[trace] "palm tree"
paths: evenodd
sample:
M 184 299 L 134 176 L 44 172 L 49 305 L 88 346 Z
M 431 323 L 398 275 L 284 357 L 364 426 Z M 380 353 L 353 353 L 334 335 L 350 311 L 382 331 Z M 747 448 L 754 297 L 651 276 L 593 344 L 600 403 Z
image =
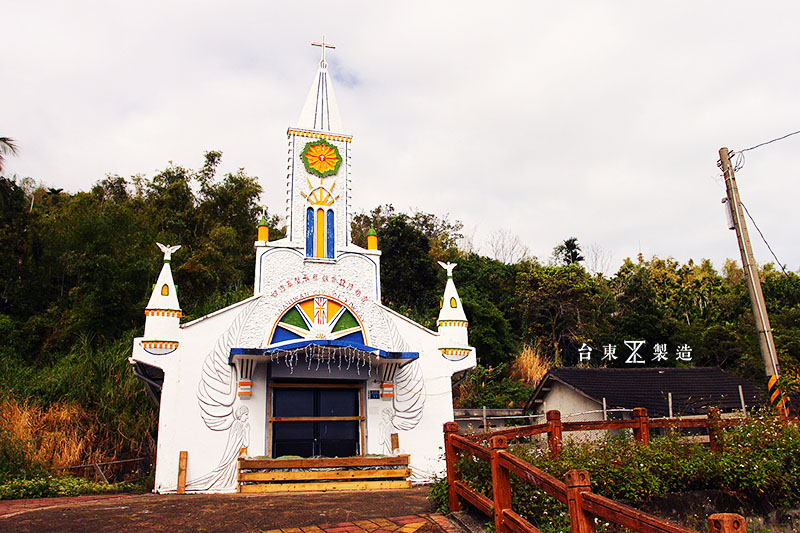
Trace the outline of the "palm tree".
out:
M 13 139 L 9 137 L 0 137 L 0 173 L 2 173 L 4 166 L 5 160 L 5 156 L 9 154 L 16 155 L 18 151 L 18 147 Z

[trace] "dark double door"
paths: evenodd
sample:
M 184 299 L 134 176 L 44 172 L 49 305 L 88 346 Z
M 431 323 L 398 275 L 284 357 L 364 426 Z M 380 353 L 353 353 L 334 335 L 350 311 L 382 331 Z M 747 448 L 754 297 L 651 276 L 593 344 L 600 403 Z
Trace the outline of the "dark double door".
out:
M 330 457 L 358 456 L 360 448 L 360 430 L 363 419 L 361 415 L 360 400 L 361 388 L 356 386 L 331 387 L 307 385 L 309 386 L 273 386 L 272 391 L 272 457 L 291 455 L 306 457 L 322 456 Z

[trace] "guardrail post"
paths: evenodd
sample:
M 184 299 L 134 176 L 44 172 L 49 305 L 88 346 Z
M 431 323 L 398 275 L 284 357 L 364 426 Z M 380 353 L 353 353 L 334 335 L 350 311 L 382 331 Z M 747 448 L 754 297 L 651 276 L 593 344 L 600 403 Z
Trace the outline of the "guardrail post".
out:
M 718 432 L 720 428 L 720 419 L 721 421 L 720 413 L 718 408 L 712 407 L 708 409 L 707 414 L 709 445 L 711 451 L 716 452 L 721 451 L 721 445 L 718 441 Z
M 708 521 L 709 533 L 747 533 L 746 522 L 744 517 L 738 514 L 726 513 L 722 513 L 709 516 Z
M 178 477 L 176 494 L 185 494 L 186 474 L 188 458 L 188 451 L 180 451 L 179 454 Z
M 641 444 L 645 446 L 649 446 L 649 420 L 647 410 L 646 408 L 635 408 L 633 411 L 633 417 L 637 424 L 633 429 L 635 439 Z
M 595 524 L 594 517 L 590 514 L 584 511 L 582 504 L 583 503 L 582 492 L 591 492 L 591 485 L 588 471 L 584 470 L 571 470 L 565 474 L 565 480 L 567 487 L 567 499 L 572 533 L 595 533 Z
M 500 451 L 507 451 L 507 438 L 501 435 L 497 435 L 490 438 L 492 480 L 495 529 L 497 533 L 505 533 L 512 530 L 504 525 L 503 510 L 507 509 L 511 510 L 511 499 L 510 472 L 500 465 L 499 458 Z
M 455 422 L 445 422 L 444 427 L 445 457 L 448 488 L 448 499 L 450 512 L 460 511 L 461 507 L 455 488 L 455 482 L 461 478 L 457 465 L 459 457 L 457 452 L 450 441 L 450 436 L 457 433 L 459 425 Z
M 549 425 L 548 432 L 548 447 L 551 457 L 558 457 L 561 451 L 562 437 L 562 428 L 560 411 L 556 410 L 551 410 L 546 412 L 546 418 Z

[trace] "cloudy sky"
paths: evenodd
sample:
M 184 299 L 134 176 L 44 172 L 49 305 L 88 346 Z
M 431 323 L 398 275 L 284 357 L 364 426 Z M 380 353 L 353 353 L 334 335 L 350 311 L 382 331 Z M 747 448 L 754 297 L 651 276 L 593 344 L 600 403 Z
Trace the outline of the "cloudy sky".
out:
M 207 149 L 223 151 L 222 171 L 243 169 L 262 180 L 264 204 L 276 212 L 285 200 L 285 131 L 296 123 L 319 60 L 319 49 L 308 44 L 324 35 L 337 47 L 328 56 L 345 132 L 353 135 L 354 203 L 364 211 L 390 201 L 400 210 L 417 209 L 462 220 L 475 246 L 488 252 L 490 234 L 501 229 L 519 237 L 535 256 L 546 259 L 558 242 L 575 235 L 584 247 L 605 250 L 611 274 L 625 257 L 709 258 L 720 268 L 726 257 L 739 257 L 734 232 L 727 230 L 720 201 L 725 190 L 716 165 L 719 148 L 743 149 L 800 129 L 799 4 L 736 2 L 497 2 L 489 10 L 487 2 L 148 2 L 0 0 L 0 21 L 5 49 L 0 59 L 0 135 L 17 139 L 21 153 L 8 161 L 7 172 L 71 191 L 85 190 L 107 174 L 151 176 L 170 163 L 198 168 Z M 797 271 L 800 259 L 795 232 L 800 223 L 800 135 L 750 151 L 737 177 L 742 198 L 781 261 Z M 773 260 L 751 223 L 756 259 L 762 262 Z

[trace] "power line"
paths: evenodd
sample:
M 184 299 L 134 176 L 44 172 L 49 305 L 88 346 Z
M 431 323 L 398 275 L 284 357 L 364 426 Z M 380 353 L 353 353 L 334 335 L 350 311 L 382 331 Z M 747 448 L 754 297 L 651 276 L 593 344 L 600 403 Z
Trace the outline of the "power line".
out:
M 737 151 L 740 153 L 752 150 L 760 147 L 766 145 L 785 139 L 796 134 L 800 134 L 800 130 L 786 134 L 782 136 L 756 145 L 749 148 Z
M 786 276 L 789 277 L 788 273 L 774 252 L 750 213 L 744 204 L 740 199 L 740 204 L 751 221 L 769 250 L 774 258 L 778 265 Z

